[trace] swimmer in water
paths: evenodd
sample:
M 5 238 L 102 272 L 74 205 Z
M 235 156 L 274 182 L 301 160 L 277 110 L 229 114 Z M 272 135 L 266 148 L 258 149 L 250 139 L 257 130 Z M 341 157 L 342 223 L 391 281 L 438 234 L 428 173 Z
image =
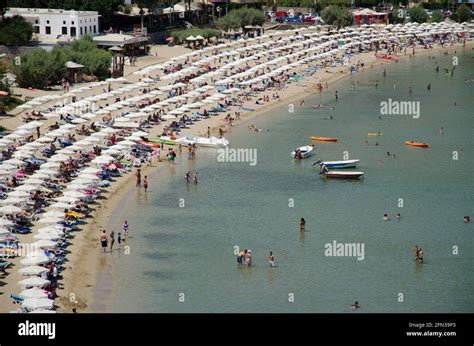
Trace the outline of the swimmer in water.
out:
M 305 231 L 305 223 L 306 223 L 304 218 L 301 218 L 300 221 L 300 231 L 303 232 Z
M 383 217 L 383 221 L 389 221 L 389 219 L 388 214 L 384 214 Z
M 399 220 L 401 219 L 401 217 L 400 213 L 397 213 L 396 215 L 396 219 Z
M 352 310 L 360 308 L 360 306 L 358 302 L 359 301 L 355 301 L 351 306 L 351 309 L 354 309 Z
M 440 134 L 444 134 L 444 127 L 440 127 L 440 131 L 439 129 Z
M 470 216 L 464 216 L 463 220 L 464 222 L 465 223 L 469 223 L 470 221 Z

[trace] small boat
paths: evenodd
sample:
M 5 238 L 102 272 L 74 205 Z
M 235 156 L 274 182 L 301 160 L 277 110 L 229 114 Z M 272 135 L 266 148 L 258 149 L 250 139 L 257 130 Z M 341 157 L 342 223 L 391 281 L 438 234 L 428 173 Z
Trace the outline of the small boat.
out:
M 319 160 L 319 161 L 313 163 L 313 165 L 319 164 L 320 166 L 325 165 L 328 169 L 333 168 L 339 169 L 346 168 L 354 168 L 360 160 L 358 159 L 353 159 L 355 160 L 351 160 L 331 161 L 323 161 Z
M 338 138 L 328 137 L 311 136 L 310 139 L 314 141 L 323 141 L 334 142 L 338 141 Z
M 380 136 L 384 135 L 380 132 L 376 133 L 368 133 L 368 136 Z
M 312 155 L 312 151 L 314 150 L 314 146 L 302 146 L 304 147 L 300 147 L 290 153 L 291 157 L 296 158 L 297 155 L 296 154 L 298 150 L 301 155 L 301 158 L 306 158 Z
M 424 148 L 428 148 L 429 146 L 429 144 L 425 143 L 410 141 L 405 141 L 404 144 L 410 146 Z
M 144 146 L 149 147 L 159 148 L 161 145 L 158 143 L 151 142 L 145 141 L 141 141 L 138 143 Z
M 210 147 L 218 148 L 225 147 L 229 145 L 229 141 L 228 140 L 224 138 L 210 137 L 209 138 L 205 137 L 194 137 L 193 139 L 195 142 L 197 146 Z
M 195 144 L 196 142 L 193 138 L 192 136 L 183 136 L 179 137 L 173 136 L 161 136 L 160 139 L 168 143 L 173 142 L 173 144 L 179 144 L 184 145 Z
M 171 145 L 175 145 L 177 143 L 173 140 L 164 140 L 160 138 L 161 139 L 153 139 L 145 138 L 145 141 L 148 142 L 156 143 L 161 144 Z
M 360 172 L 354 171 L 350 172 L 334 171 L 325 171 L 327 172 L 323 172 L 327 179 L 328 178 L 347 179 L 358 179 L 364 175 L 364 172 Z

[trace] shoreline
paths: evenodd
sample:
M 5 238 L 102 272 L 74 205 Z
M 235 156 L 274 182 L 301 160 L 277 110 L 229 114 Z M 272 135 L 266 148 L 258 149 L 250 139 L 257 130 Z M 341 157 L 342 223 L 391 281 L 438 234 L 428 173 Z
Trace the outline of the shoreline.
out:
M 129 191 L 133 190 L 133 174 L 128 174 L 115 180 L 110 189 L 103 194 L 107 197 L 92 214 L 92 220 L 75 236 L 71 246 L 71 258 L 67 265 L 73 269 L 64 271 L 63 288 L 59 291 L 60 295 L 58 299 L 59 307 L 58 312 L 69 312 L 74 306 L 83 312 L 109 312 L 115 290 L 117 269 L 110 260 L 101 253 L 98 244 L 98 229 L 102 227 L 109 229 L 110 221 L 122 203 L 126 206 L 126 199 Z M 288 84 L 287 88 L 281 92 L 281 100 L 261 106 L 252 112 L 243 113 L 241 119 L 234 122 L 234 128 L 252 119 L 284 105 L 318 93 L 314 88 L 317 83 L 328 83 L 330 87 L 322 92 L 327 92 L 335 83 L 353 75 L 347 73 L 347 67 L 343 68 L 345 72 L 339 73 L 341 66 L 333 68 L 325 68 L 330 71 L 335 68 L 336 72 L 329 74 L 321 70 L 317 70 L 325 76 L 320 76 L 316 73 L 300 82 Z M 229 129 L 229 125 L 222 123 L 225 113 L 195 124 L 192 129 L 186 129 L 180 132 L 184 134 L 192 132 L 196 134 L 210 126 L 214 133 L 217 128 Z M 370 52 L 355 56 L 354 60 L 366 59 L 364 68 L 359 70 L 354 76 L 361 74 L 369 69 L 377 68 L 392 62 L 376 59 L 373 52 Z M 416 56 L 447 51 L 472 49 L 474 42 L 467 42 L 466 47 L 459 46 L 441 47 L 436 46 L 431 49 L 416 51 Z M 150 167 L 142 166 L 143 176 L 153 168 L 154 175 L 169 166 L 164 161 L 162 165 L 156 162 Z M 75 294 L 77 303 L 71 303 L 68 298 L 71 293 Z M 151 137 L 159 131 L 155 126 L 150 132 Z M 242 107 L 255 107 L 254 103 L 246 103 Z M 398 60 L 410 57 L 404 54 L 398 56 Z M 298 83 L 307 84 L 302 91 Z M 154 181 L 154 185 L 160 185 L 161 181 Z M 266 95 L 269 91 L 258 94 Z M 237 110 L 234 105 L 231 110 Z

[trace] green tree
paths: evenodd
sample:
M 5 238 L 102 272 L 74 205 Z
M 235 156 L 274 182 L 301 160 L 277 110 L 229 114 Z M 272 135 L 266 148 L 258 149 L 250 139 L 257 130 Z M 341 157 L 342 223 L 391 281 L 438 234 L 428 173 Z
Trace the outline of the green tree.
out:
M 422 23 L 426 23 L 429 18 L 428 14 L 426 12 L 423 8 L 418 6 L 415 6 L 411 8 L 410 7 L 409 12 L 410 20 L 413 22 Z
M 45 50 L 40 48 L 26 55 L 21 56 L 21 63 L 12 67 L 13 72 L 17 75 L 17 80 L 16 80 L 20 87 L 27 87 L 40 88 L 42 89 L 49 85 L 57 82 L 66 76 L 67 70 L 64 65 L 64 61 L 60 55 L 46 52 Z
M 440 22 L 444 21 L 444 17 L 440 10 L 436 10 L 432 12 L 431 22 Z
M 226 31 L 232 29 L 243 28 L 248 25 L 262 25 L 266 21 L 266 17 L 260 10 L 253 8 L 239 8 L 241 9 L 232 10 L 218 21 L 218 27 Z
M 33 31 L 32 25 L 26 21 L 23 17 L 19 16 L 15 16 L 8 18 L 6 18 L 0 22 L 0 44 L 11 46 L 15 46 L 24 45 L 28 43 L 31 39 Z
M 471 18 L 471 13 L 467 5 L 463 3 L 458 8 L 455 14 L 456 14 L 457 20 L 460 23 L 469 21 Z
M 354 22 L 354 17 L 351 11 L 347 9 L 336 6 L 328 6 L 321 11 L 321 16 L 325 23 L 331 25 L 335 26 L 339 28 L 352 25 Z

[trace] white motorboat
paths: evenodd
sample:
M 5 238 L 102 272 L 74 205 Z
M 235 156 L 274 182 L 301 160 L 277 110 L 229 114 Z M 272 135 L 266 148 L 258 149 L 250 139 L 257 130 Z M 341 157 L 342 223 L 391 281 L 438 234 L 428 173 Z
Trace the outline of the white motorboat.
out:
M 302 146 L 304 147 L 300 147 L 295 150 L 291 152 L 291 157 L 296 158 L 298 158 L 297 152 L 299 154 L 300 158 L 306 158 L 312 155 L 312 151 L 314 150 L 314 146 Z

